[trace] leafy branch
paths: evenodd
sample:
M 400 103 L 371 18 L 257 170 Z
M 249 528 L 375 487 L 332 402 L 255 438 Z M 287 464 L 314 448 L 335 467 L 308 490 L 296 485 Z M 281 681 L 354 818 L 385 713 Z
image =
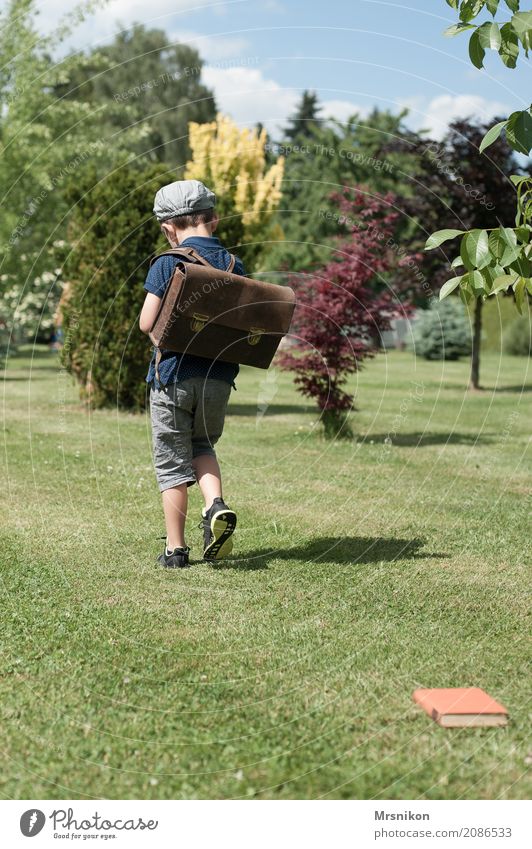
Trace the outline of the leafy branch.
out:
M 457 290 L 464 303 L 510 290 L 514 293 L 517 309 L 521 313 L 527 295 L 532 295 L 532 177 L 515 175 L 510 178 L 517 189 L 517 210 L 514 228 L 499 226 L 491 229 L 453 230 L 441 230 L 431 235 L 425 244 L 425 250 L 432 250 L 453 239 L 461 237 L 459 254 L 451 263 L 452 269 L 462 269 L 461 273 L 446 281 L 440 291 L 440 300 Z M 446 0 L 448 6 L 458 11 L 459 21 L 444 32 L 448 36 L 454 36 L 473 29 L 469 42 L 469 55 L 472 62 L 479 69 L 483 67 L 486 50 L 496 50 L 506 67 L 514 69 L 521 51 L 528 57 L 532 44 L 532 10 L 520 11 L 520 0 L 494 0 Z M 489 129 L 479 147 L 480 154 L 497 140 L 504 130 L 509 145 L 516 151 L 528 155 L 532 147 L 532 105 L 528 109 L 515 112 Z M 511 18 L 501 23 L 494 20 L 477 24 L 473 22 L 484 9 L 494 18 L 498 11 L 505 7 L 512 13 Z
M 476 229 L 467 231 L 450 229 L 441 230 L 431 235 L 427 241 L 425 250 L 432 250 L 461 235 L 460 253 L 451 263 L 452 268 L 463 268 L 462 273 L 445 282 L 440 291 L 441 300 L 457 289 L 464 303 L 469 303 L 473 298 L 490 296 L 512 288 L 517 308 L 521 314 L 526 294 L 532 295 L 532 178 L 525 176 L 512 176 L 511 180 L 517 186 L 518 208 L 515 228 L 499 227 L 484 230 Z
M 532 11 L 520 11 L 520 0 L 504 0 L 505 6 L 513 13 L 510 19 L 502 23 L 487 21 L 477 25 L 472 22 L 484 9 L 494 17 L 502 6 L 501 0 L 446 0 L 447 4 L 459 12 L 459 21 L 446 29 L 444 35 L 451 37 L 473 30 L 469 42 L 469 56 L 473 65 L 479 69 L 483 68 L 486 51 L 493 50 L 497 52 L 505 66 L 511 69 L 515 68 L 521 51 L 528 57 L 532 44 Z M 507 120 L 498 123 L 488 131 L 480 147 L 481 153 L 495 141 L 504 129 L 509 145 L 518 152 L 527 155 L 532 148 L 532 105 L 528 109 L 515 111 Z

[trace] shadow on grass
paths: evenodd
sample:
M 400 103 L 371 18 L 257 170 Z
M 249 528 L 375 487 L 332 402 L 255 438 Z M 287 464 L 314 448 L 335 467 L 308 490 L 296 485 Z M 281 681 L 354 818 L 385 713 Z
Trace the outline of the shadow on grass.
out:
M 393 435 L 392 440 L 393 445 L 401 447 L 421 447 L 434 445 L 457 444 L 469 445 L 480 444 L 489 444 L 497 435 L 488 433 L 478 434 L 470 434 L 455 432 L 448 433 L 418 432 L 400 433 Z M 389 438 L 389 434 L 379 434 L 369 433 L 363 437 L 359 437 L 359 442 L 368 442 L 372 440 L 375 443 L 382 443 Z
M 504 393 L 502 392 L 515 393 L 525 393 L 532 392 L 532 384 L 528 384 L 524 385 L 498 386 L 492 388 L 488 387 L 485 388 L 487 392 Z
M 38 379 L 41 375 L 57 372 L 61 365 L 59 352 L 55 350 L 44 349 L 37 347 L 24 346 L 21 350 L 14 351 L 7 357 L 0 357 L 0 381 L 26 381 L 30 379 Z
M 274 560 L 298 561 L 311 565 L 315 563 L 324 562 L 331 565 L 357 565 L 386 562 L 408 559 L 412 560 L 416 559 L 441 558 L 448 555 L 440 553 L 427 553 L 420 551 L 426 541 L 418 538 L 410 539 L 371 537 L 322 537 L 298 546 L 275 549 L 259 549 L 244 553 L 239 557 L 225 559 L 216 564 L 216 569 L 231 569 L 254 570 L 267 569 L 269 561 Z
M 227 414 L 229 416 L 233 415 L 238 416 L 256 416 L 260 411 L 261 416 L 267 417 L 273 415 L 310 412 L 313 407 L 302 404 L 269 404 L 266 410 L 262 414 L 257 404 L 235 403 L 231 402 L 228 407 Z

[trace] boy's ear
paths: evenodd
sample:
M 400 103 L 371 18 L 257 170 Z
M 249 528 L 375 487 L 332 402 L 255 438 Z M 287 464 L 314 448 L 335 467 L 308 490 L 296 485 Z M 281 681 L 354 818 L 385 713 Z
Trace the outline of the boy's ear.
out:
M 215 213 L 211 222 L 211 232 L 215 232 L 217 228 L 219 222 L 219 218 Z
M 161 222 L 160 227 L 162 232 L 172 247 L 175 247 L 177 244 L 176 236 L 174 227 L 166 222 Z

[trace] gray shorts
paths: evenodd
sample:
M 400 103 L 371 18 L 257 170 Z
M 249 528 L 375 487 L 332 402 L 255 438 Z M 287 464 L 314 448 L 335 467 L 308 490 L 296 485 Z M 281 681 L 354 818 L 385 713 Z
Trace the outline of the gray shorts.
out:
M 222 434 L 226 410 L 232 386 L 225 381 L 200 377 L 194 377 L 178 381 L 160 389 L 152 387 L 150 393 L 150 404 L 154 465 L 160 492 L 184 483 L 190 486 L 196 482 L 192 459 L 205 454 L 215 456 L 214 445 Z

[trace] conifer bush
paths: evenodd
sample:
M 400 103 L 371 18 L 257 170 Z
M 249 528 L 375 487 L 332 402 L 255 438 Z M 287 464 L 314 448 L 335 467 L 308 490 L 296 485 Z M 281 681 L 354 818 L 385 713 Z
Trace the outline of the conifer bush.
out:
M 470 323 L 464 307 L 457 299 L 439 301 L 433 300 L 429 309 L 422 312 L 413 329 L 413 349 L 417 355 L 429 360 L 456 360 L 463 356 L 470 356 L 472 348 L 472 332 Z
M 154 194 L 160 186 L 173 180 L 165 166 L 152 164 L 148 168 L 125 165 L 101 179 L 94 169 L 88 170 L 69 187 L 71 214 L 68 230 L 69 251 L 65 262 L 64 277 L 66 284 L 61 306 L 64 332 L 63 365 L 79 381 L 81 397 L 94 407 L 113 406 L 129 409 L 142 409 L 147 401 L 145 380 L 151 349 L 149 339 L 139 331 L 138 318 L 145 294 L 143 287 L 150 256 L 163 247 L 163 240 L 152 211 Z

